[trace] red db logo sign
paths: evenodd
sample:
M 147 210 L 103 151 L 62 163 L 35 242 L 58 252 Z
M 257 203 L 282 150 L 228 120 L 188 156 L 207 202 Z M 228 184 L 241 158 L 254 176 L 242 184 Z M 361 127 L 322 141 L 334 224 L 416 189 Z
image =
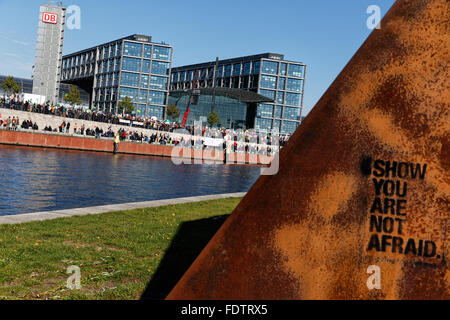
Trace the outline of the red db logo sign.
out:
M 44 12 L 42 17 L 42 21 L 45 23 L 57 24 L 58 17 L 57 14 L 52 13 Z

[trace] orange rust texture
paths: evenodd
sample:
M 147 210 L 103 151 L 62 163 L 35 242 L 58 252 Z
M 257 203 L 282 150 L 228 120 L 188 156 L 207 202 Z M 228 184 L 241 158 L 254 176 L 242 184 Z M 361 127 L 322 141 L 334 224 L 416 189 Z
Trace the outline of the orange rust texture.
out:
M 381 23 L 381 29 L 374 31 L 320 100 L 280 154 L 280 168 L 277 175 L 261 177 L 171 292 L 167 299 L 450 299 L 450 276 L 448 268 L 448 250 L 450 183 L 450 95 L 448 66 L 450 62 L 450 3 L 446 0 L 402 0 L 396 2 Z M 376 198 L 372 175 L 361 169 L 363 159 L 428 164 L 424 180 L 407 178 L 406 216 L 401 237 L 434 241 L 440 257 L 427 258 L 411 254 L 405 255 L 367 249 L 372 234 L 369 230 L 372 201 Z M 372 265 L 381 267 L 381 289 L 369 290 L 367 268 Z
M 90 138 L 76 137 L 60 135 L 14 131 L 8 131 L 0 130 L 0 144 L 64 149 L 104 152 L 113 152 L 113 141 L 101 140 Z M 173 146 L 154 145 L 126 142 L 119 143 L 118 153 L 124 154 L 145 155 L 168 157 L 172 156 Z M 174 155 L 191 159 L 197 159 L 207 161 L 223 161 L 224 153 L 216 154 L 214 150 L 180 149 Z M 271 157 L 260 155 L 255 155 L 252 157 L 247 154 L 240 154 L 230 153 L 229 157 L 232 163 L 251 164 L 259 164 L 266 165 L 271 163 Z

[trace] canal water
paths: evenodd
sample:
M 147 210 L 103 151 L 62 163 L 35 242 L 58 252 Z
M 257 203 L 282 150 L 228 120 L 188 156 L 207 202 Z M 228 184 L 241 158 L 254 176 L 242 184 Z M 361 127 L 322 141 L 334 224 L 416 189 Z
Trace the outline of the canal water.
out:
M 0 216 L 45 211 L 105 205 L 214 194 L 247 192 L 260 175 L 261 168 L 257 167 L 219 164 L 213 165 L 174 165 L 170 159 L 151 157 L 122 155 L 19 147 L 0 146 Z

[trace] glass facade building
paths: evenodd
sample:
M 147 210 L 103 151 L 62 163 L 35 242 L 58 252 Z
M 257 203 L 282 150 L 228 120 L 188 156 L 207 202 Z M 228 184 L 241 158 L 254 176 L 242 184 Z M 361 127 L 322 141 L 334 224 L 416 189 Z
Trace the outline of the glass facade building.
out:
M 253 92 L 268 98 L 270 102 L 258 103 L 254 112 L 249 112 L 255 116 L 251 121 L 247 121 L 247 125 L 251 125 L 256 129 L 262 131 L 276 130 L 283 134 L 293 133 L 301 121 L 305 81 L 306 65 L 300 62 L 284 60 L 284 56 L 280 54 L 267 53 L 265 54 L 242 57 L 218 61 L 217 66 L 215 62 L 210 62 L 173 68 L 171 75 L 170 91 L 176 91 L 197 88 L 230 88 Z
M 134 35 L 120 39 L 69 55 L 63 56 L 62 69 L 62 81 L 66 83 L 73 83 L 91 93 L 91 109 L 108 113 L 119 113 L 118 103 L 128 96 L 134 102 L 136 116 L 147 117 L 155 116 L 159 119 L 163 119 L 168 98 L 173 48 L 165 43 L 151 43 L 151 37 L 142 35 Z

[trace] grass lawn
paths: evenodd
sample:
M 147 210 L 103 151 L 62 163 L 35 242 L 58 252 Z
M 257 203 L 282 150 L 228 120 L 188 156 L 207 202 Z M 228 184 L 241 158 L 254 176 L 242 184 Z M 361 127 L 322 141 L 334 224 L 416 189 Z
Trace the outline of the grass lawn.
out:
M 163 299 L 169 292 L 242 198 L 226 199 L 101 214 L 66 218 L 15 225 L 0 225 L 0 299 Z M 67 268 L 74 265 L 81 269 L 81 289 L 69 290 L 66 285 L 68 277 Z

